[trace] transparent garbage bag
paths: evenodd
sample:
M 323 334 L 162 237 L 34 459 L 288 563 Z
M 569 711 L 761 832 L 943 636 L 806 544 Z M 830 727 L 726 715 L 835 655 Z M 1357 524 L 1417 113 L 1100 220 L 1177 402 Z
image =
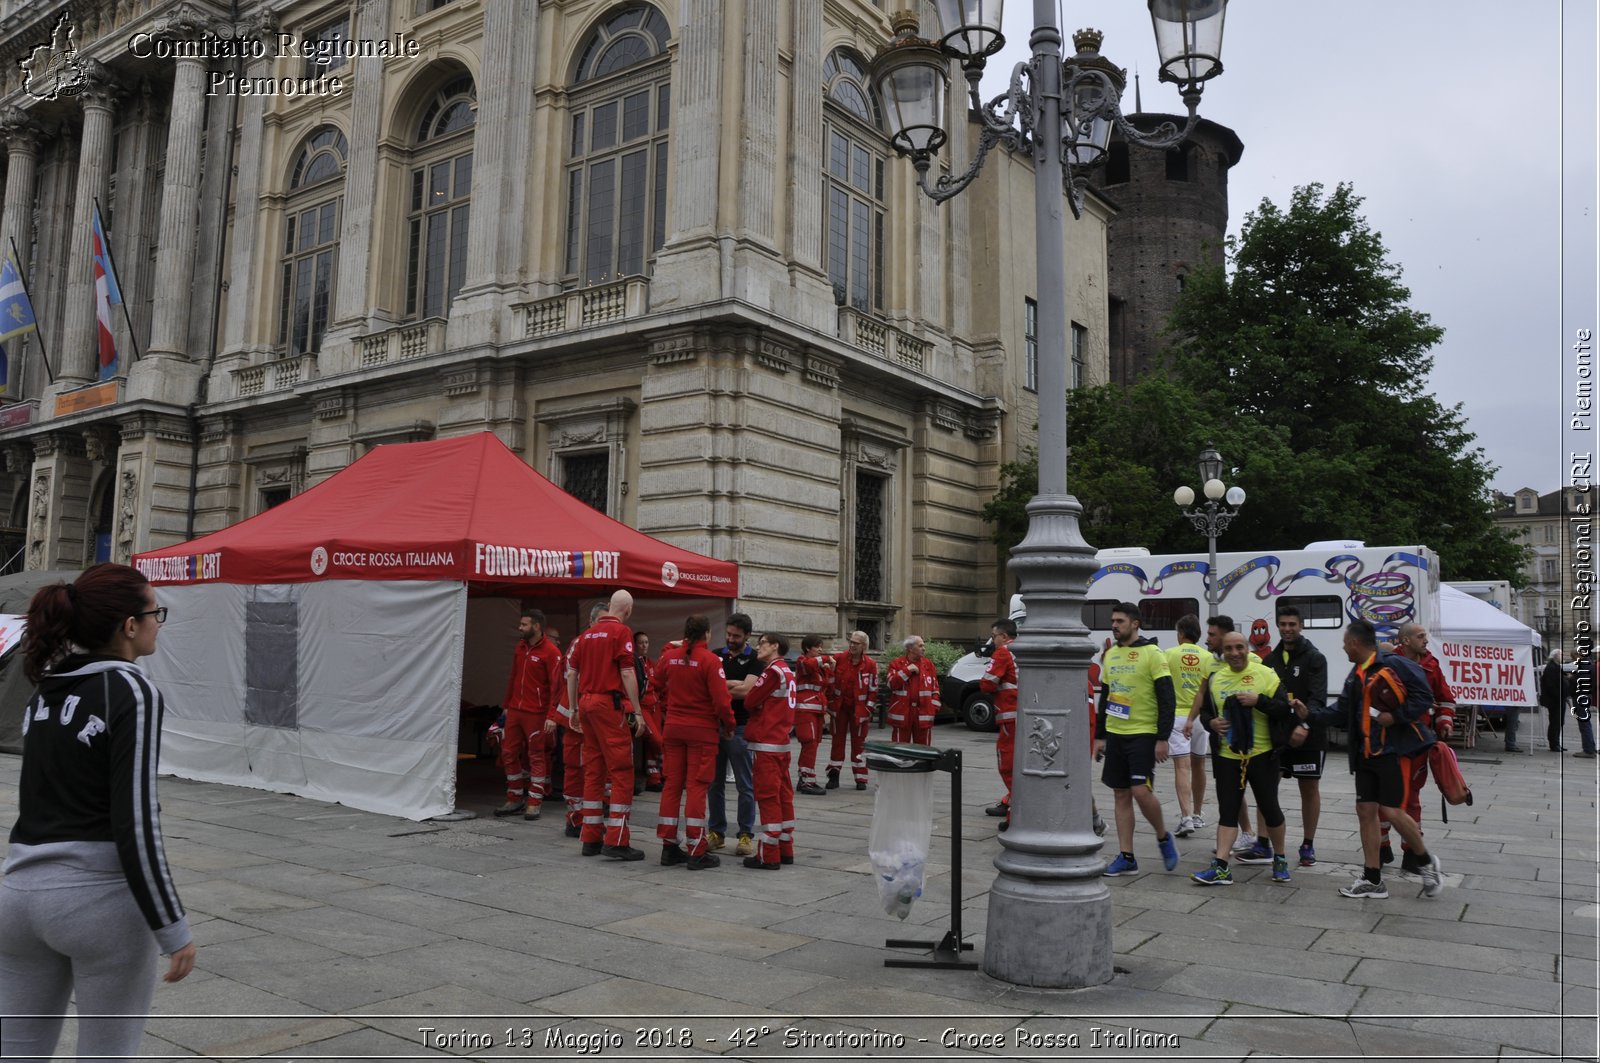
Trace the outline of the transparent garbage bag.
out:
M 925 773 L 908 774 L 884 772 L 878 774 L 878 789 L 869 838 L 869 856 L 875 872 L 881 901 L 886 912 L 903 920 L 908 917 L 913 903 L 921 894 L 930 846 L 933 810 L 933 774 Z

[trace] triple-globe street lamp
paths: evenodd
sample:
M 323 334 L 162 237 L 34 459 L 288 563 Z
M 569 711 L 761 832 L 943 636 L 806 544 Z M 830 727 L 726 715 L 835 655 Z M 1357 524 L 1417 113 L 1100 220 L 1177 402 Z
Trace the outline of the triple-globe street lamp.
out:
M 892 19 L 895 35 L 874 58 L 873 73 L 897 152 L 910 158 L 924 193 L 941 203 L 974 181 L 988 153 L 998 144 L 1031 155 L 1034 167 L 1039 371 L 1039 414 L 1039 492 L 1028 505 L 1029 529 L 1009 564 L 1029 604 L 1025 631 L 1015 645 L 1020 685 L 1012 825 L 1002 836 L 997 878 L 991 888 L 983 966 L 985 973 L 1012 983 L 1046 987 L 1079 987 L 1106 983 L 1113 975 L 1110 893 L 1103 882 L 1099 840 L 1092 831 L 1090 737 L 1085 719 L 1086 670 L 1093 653 L 1082 619 L 1085 588 L 1096 561 L 1078 526 L 1082 507 L 1067 491 L 1067 322 L 1063 201 L 1080 217 L 1087 169 L 1104 159 L 1114 125 L 1129 142 L 1161 150 L 1179 144 L 1194 126 L 1203 83 L 1221 72 L 1220 55 L 1226 0 L 1147 0 L 1160 58 L 1160 80 L 1177 83 L 1189 115 L 1182 129 L 1168 121 L 1147 134 L 1130 125 L 1120 110 L 1124 74 L 1098 54 L 1102 34 L 1088 29 L 1073 36 L 1077 53 L 1063 61 L 1054 0 L 1035 0 L 1030 59 L 1014 67 L 1007 91 L 985 104 L 978 93 L 985 60 L 1000 50 L 1003 0 L 934 0 L 944 35 L 936 41 L 921 37 L 915 13 L 899 12 Z M 960 63 L 981 128 L 975 156 L 966 172 L 929 179 L 933 159 L 946 142 L 948 85 L 952 60 Z
M 1198 466 L 1205 502 L 1195 507 L 1196 497 L 1193 489 L 1185 485 L 1174 490 L 1173 499 L 1193 525 L 1208 541 L 1208 566 L 1205 586 L 1209 619 L 1217 615 L 1221 589 L 1218 583 L 1216 541 L 1237 515 L 1246 498 L 1243 487 L 1226 485 L 1221 478 L 1225 469 L 1223 459 L 1214 447 L 1209 446 L 1199 455 Z

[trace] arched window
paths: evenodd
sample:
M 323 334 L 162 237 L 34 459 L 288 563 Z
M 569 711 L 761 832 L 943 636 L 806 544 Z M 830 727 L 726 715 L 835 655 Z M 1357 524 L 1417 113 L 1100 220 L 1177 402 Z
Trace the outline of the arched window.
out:
M 884 199 L 884 146 L 881 111 L 864 62 L 847 49 L 838 48 L 823 63 L 825 125 L 823 257 L 838 304 L 870 312 L 883 311 L 885 214 Z
M 406 316 L 411 317 L 435 317 L 445 315 L 465 276 L 476 114 L 477 108 L 475 85 L 470 75 L 461 75 L 442 86 L 427 102 L 416 125 L 410 178 L 408 255 L 406 269 Z
M 669 121 L 671 112 L 667 21 L 654 7 L 630 3 L 613 11 L 594 28 L 580 53 L 570 97 L 566 205 L 566 234 L 563 271 L 568 286 L 589 285 L 624 276 L 642 275 L 665 240 Z
M 318 352 L 326 328 L 336 261 L 344 178 L 348 149 L 345 135 L 329 125 L 315 130 L 303 143 L 291 171 L 282 260 L 278 342 L 289 356 Z

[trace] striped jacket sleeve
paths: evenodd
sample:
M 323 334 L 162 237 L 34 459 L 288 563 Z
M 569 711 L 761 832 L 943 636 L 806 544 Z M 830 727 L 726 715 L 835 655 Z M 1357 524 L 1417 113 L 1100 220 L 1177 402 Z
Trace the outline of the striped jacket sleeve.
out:
M 126 881 L 163 954 L 173 953 L 191 941 L 190 929 L 167 864 L 160 827 L 157 785 L 161 729 L 164 706 L 160 693 L 140 672 L 119 669 L 105 673 L 108 726 L 112 742 L 111 816 L 113 834 Z

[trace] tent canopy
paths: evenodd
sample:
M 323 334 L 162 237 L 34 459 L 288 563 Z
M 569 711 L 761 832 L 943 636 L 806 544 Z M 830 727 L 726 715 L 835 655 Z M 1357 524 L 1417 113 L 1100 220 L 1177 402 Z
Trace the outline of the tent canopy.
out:
M 447 580 L 467 582 L 474 593 L 536 593 L 543 596 L 587 597 L 618 586 L 656 596 L 736 598 L 737 565 L 666 544 L 593 510 L 536 472 L 490 432 L 451 439 L 380 446 L 335 475 L 281 505 L 221 531 L 181 544 L 136 555 L 133 563 L 155 584 L 225 583 L 274 584 L 332 580 Z
M 1435 633 L 1435 638 L 1529 646 L 1541 645 L 1542 640 L 1536 631 L 1507 614 L 1483 601 L 1445 583 L 1440 589 L 1440 612 L 1439 631 Z

